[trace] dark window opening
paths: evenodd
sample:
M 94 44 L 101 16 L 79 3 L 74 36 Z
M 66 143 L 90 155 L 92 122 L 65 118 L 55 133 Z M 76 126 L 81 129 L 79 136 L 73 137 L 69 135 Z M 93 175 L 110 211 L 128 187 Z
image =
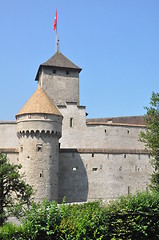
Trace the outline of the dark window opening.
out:
M 69 75 L 71 73 L 68 71 L 66 71 L 66 75 Z
M 124 158 L 126 158 L 126 154 L 124 154 Z
M 92 153 L 92 157 L 94 157 L 94 153 Z
M 56 72 L 56 70 L 53 70 L 54 75 Z
M 128 194 L 130 194 L 130 186 L 128 186 Z
M 92 171 L 97 171 L 99 169 L 97 168 L 92 168 Z
M 37 147 L 37 152 L 43 151 L 42 150 L 42 145 L 38 144 Z
M 73 118 L 70 118 L 70 126 L 72 129 L 73 125 Z

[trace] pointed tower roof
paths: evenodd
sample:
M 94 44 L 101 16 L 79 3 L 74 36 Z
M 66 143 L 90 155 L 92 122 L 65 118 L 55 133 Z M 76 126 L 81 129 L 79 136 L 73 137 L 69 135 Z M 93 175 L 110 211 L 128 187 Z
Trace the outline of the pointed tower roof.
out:
M 35 80 L 38 80 L 39 76 L 39 73 L 42 67 L 50 67 L 63 68 L 76 70 L 80 72 L 82 69 L 69 60 L 68 58 L 64 56 L 61 52 L 57 51 L 51 58 L 39 66 L 39 67 Z
M 60 112 L 56 106 L 54 105 L 52 101 L 46 93 L 42 87 L 38 87 L 38 88 L 29 99 L 22 108 L 17 114 L 16 116 L 22 115 L 25 114 L 39 113 L 46 114 L 57 115 L 62 116 Z

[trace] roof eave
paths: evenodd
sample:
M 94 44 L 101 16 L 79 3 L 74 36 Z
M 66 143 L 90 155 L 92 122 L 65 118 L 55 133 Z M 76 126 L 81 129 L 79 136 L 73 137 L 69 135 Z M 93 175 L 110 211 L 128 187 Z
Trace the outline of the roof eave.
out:
M 41 64 L 38 69 L 35 79 L 35 81 L 38 81 L 39 79 L 39 74 L 42 67 L 45 67 L 57 69 L 64 69 L 78 71 L 80 73 L 82 69 L 83 68 L 78 68 L 80 67 L 76 68 L 63 67 L 59 66 L 54 66 Z

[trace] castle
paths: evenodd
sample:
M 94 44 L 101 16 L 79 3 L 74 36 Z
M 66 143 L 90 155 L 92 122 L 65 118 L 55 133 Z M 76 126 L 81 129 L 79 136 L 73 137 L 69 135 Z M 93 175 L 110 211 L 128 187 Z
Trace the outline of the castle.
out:
M 80 202 L 96 200 L 100 198 L 104 200 L 113 199 L 121 195 L 132 194 L 139 190 L 146 190 L 149 183 L 149 176 L 151 171 L 150 160 L 150 155 L 145 150 L 144 144 L 138 141 L 140 131 L 145 131 L 144 116 L 90 119 L 86 119 L 87 115 L 85 106 L 81 106 L 79 100 L 79 74 L 82 69 L 77 66 L 67 58 L 58 50 L 49 60 L 40 65 L 35 79 L 38 83 L 37 89 L 28 101 L 16 115 L 16 121 L 0 121 L 0 152 L 6 153 L 11 162 L 17 164 L 21 163 L 26 176 L 26 181 L 33 186 L 36 191 L 36 201 L 42 201 L 43 197 L 49 200 L 55 200 L 60 203 L 65 196 L 67 202 Z

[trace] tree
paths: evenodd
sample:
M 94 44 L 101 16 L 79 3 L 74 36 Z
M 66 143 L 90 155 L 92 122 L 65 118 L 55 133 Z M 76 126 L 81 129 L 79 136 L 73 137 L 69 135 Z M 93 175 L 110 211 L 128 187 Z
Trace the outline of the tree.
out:
M 146 111 L 147 109 L 147 113 L 145 116 L 146 127 L 146 131 L 140 133 L 140 141 L 145 143 L 146 149 L 150 151 L 150 155 L 152 156 L 151 164 L 154 170 L 151 176 L 151 184 L 150 186 L 152 190 L 155 190 L 159 192 L 159 93 L 154 93 L 153 91 L 150 103 L 150 107 L 145 107 Z
M 22 166 L 20 165 L 14 165 L 10 163 L 5 154 L 0 153 L 0 225 L 1 227 L 11 212 L 12 212 L 13 215 L 13 208 L 15 214 L 15 210 L 18 210 L 20 214 L 20 210 L 26 206 L 27 207 L 30 205 L 33 199 L 32 198 L 33 190 L 31 186 L 25 183 L 24 179 L 24 175 L 20 175 L 19 170 L 20 170 Z

